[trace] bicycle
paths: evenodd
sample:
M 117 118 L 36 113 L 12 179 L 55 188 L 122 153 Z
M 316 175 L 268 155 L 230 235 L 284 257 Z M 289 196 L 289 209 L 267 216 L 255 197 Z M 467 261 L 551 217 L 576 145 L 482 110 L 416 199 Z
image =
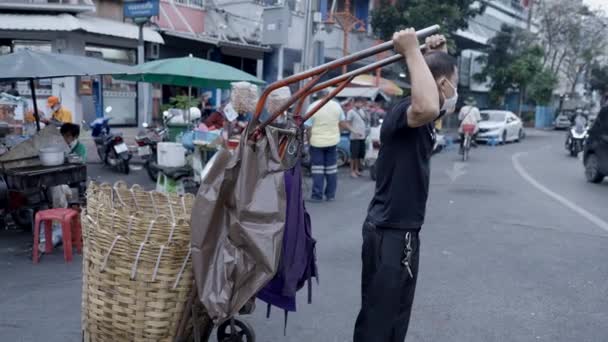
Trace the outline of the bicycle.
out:
M 476 126 L 472 124 L 464 124 L 463 126 L 464 142 L 463 140 L 462 155 L 463 161 L 467 161 L 469 156 L 469 152 L 471 147 L 473 134 L 474 136 Z

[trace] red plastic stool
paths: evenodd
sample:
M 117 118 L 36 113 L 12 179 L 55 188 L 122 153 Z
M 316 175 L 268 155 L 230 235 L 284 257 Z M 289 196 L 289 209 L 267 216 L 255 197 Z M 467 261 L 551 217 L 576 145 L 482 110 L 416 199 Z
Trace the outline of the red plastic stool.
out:
M 77 210 L 65 208 L 55 208 L 37 212 L 35 217 L 34 234 L 33 261 L 35 264 L 39 262 L 39 253 L 38 249 L 40 230 L 40 224 L 45 221 L 45 253 L 51 253 L 53 248 L 52 239 L 52 221 L 59 221 L 62 228 L 62 235 L 64 254 L 64 258 L 66 262 L 72 262 L 72 246 L 75 245 L 79 254 L 82 254 L 82 234 L 79 213 Z

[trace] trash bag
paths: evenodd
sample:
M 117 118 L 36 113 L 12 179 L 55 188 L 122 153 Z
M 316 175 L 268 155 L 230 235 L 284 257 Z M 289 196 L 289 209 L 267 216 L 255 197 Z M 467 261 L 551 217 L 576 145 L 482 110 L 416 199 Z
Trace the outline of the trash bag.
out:
M 209 315 L 218 324 L 235 315 L 276 273 L 281 253 L 286 209 L 284 174 L 286 167 L 282 164 L 278 144 L 280 132 L 275 128 L 269 126 L 265 127 L 260 137 L 254 143 L 246 138 L 253 131 L 255 124 L 251 123 L 243 135 L 238 148 L 233 155 L 227 148 L 220 149 L 206 167 L 194 205 L 191 218 L 193 268 L 200 300 Z

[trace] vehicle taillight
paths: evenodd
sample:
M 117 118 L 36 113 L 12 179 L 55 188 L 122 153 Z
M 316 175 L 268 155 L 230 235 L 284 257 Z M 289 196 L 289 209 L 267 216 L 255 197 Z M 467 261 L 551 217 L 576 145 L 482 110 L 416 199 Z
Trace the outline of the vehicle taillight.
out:
M 114 137 L 114 142 L 117 143 L 121 143 L 123 141 L 122 137 L 118 136 Z
M 380 141 L 374 140 L 373 142 L 372 140 L 373 147 L 377 149 L 381 148 L 380 147 Z
M 138 146 L 142 147 L 146 145 L 144 140 L 142 139 L 143 140 L 136 139 L 136 142 Z

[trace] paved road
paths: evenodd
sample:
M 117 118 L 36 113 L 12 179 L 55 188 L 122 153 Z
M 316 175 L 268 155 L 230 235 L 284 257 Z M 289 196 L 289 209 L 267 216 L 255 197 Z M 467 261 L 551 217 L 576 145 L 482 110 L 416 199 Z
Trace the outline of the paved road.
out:
M 586 184 L 580 161 L 567 156 L 563 148 L 563 134 L 549 132 L 533 132 L 525 142 L 497 147 L 481 147 L 473 151 L 470 161 L 465 164 L 459 162 L 455 150 L 442 153 L 433 158 L 431 191 L 427 222 L 423 229 L 420 279 L 408 341 L 448 342 L 529 341 L 606 341 L 608 329 L 608 265 L 604 261 L 608 251 L 608 201 L 608 180 L 599 185 Z M 338 200 L 332 203 L 308 206 L 313 218 L 313 234 L 317 240 L 321 282 L 313 290 L 313 305 L 306 304 L 303 292 L 298 312 L 289 316 L 287 336 L 283 336 L 283 315 L 277 309 L 268 320 L 262 307 L 249 320 L 255 327 L 259 341 L 306 341 L 341 342 L 351 341 L 352 327 L 359 306 L 361 226 L 374 185 L 367 179 L 354 180 L 345 177 L 340 179 Z M 77 341 L 79 336 L 80 264 L 64 265 L 59 255 L 46 256 L 41 265 L 34 267 L 24 258 L 26 253 L 15 247 L 8 253 L 7 239 L 0 239 L 0 341 Z M 120 176 L 93 166 L 89 172 L 104 179 L 118 180 Z M 146 183 L 145 174 L 141 170 L 129 176 L 128 182 Z

